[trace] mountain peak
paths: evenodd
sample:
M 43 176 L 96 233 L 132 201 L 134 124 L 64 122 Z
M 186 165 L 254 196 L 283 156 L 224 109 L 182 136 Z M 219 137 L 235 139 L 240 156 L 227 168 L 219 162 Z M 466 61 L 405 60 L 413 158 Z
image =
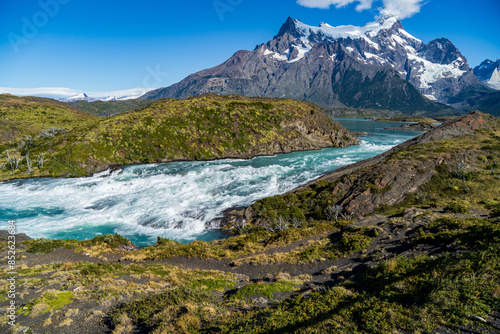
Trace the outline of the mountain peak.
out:
M 424 58 L 434 63 L 443 64 L 450 64 L 459 59 L 462 59 L 464 69 L 467 68 L 465 59 L 456 46 L 449 40 L 445 38 L 439 38 L 431 41 L 426 45 L 425 50 L 422 54 Z
M 500 90 L 500 59 L 493 61 L 489 59 L 486 59 L 478 66 L 473 69 L 475 75 L 485 84 L 491 88 L 498 90 Z
M 60 100 L 63 102 L 72 102 L 80 100 L 82 100 L 90 102 L 94 101 L 95 99 L 88 96 L 86 93 L 82 92 L 68 98 L 62 99 Z
M 398 18 L 394 16 L 390 16 L 386 15 L 381 17 L 376 21 L 368 23 L 364 26 L 345 25 L 337 26 L 333 26 L 327 23 L 323 22 L 318 26 L 311 26 L 304 23 L 299 20 L 289 17 L 281 27 L 279 32 L 276 38 L 287 34 L 296 38 L 305 41 L 317 42 L 325 40 L 335 40 L 343 38 L 357 39 L 366 37 L 371 38 L 375 37 L 383 30 L 395 30 L 404 29 Z
M 297 29 L 296 23 L 301 23 L 299 20 L 289 17 L 286 21 L 281 27 L 279 31 L 277 36 L 275 36 L 275 38 L 280 37 L 288 33 L 290 35 L 296 38 L 298 38 L 302 37 L 302 35 Z
M 402 28 L 402 25 L 398 17 L 393 15 L 386 14 L 379 17 L 376 22 L 380 24 L 381 25 L 389 25 L 393 26 L 395 24 L 399 24 Z

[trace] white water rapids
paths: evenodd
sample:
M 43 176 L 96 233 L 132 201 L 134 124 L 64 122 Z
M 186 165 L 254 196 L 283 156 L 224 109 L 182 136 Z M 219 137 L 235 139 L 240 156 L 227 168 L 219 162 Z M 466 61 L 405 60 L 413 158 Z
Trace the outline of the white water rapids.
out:
M 138 245 L 152 244 L 160 236 L 184 242 L 195 240 L 208 240 L 221 237 L 220 231 L 206 230 L 204 224 L 221 215 L 224 210 L 237 206 L 247 206 L 259 199 L 289 191 L 334 169 L 379 154 L 402 142 L 415 136 L 417 132 L 389 131 L 382 128 L 397 126 L 401 123 L 354 121 L 341 121 L 351 130 L 359 130 L 371 132 L 359 145 L 346 148 L 333 148 L 316 151 L 299 152 L 271 157 L 260 157 L 249 160 L 224 160 L 205 162 L 183 162 L 130 166 L 113 173 L 105 172 L 86 178 L 60 179 L 40 179 L 18 180 L 0 183 L 0 229 L 5 229 L 9 220 L 15 220 L 17 231 L 25 233 L 32 237 L 88 239 L 103 233 L 118 233 L 129 238 Z

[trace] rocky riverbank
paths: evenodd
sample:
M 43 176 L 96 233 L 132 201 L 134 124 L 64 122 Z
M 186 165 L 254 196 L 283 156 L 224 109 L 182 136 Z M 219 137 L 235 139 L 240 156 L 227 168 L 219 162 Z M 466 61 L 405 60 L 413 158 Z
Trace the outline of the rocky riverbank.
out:
M 385 128 L 391 130 L 412 131 L 424 132 L 429 131 L 438 127 L 441 124 L 431 123 L 417 123 L 413 124 L 404 124 L 399 127 L 395 128 Z

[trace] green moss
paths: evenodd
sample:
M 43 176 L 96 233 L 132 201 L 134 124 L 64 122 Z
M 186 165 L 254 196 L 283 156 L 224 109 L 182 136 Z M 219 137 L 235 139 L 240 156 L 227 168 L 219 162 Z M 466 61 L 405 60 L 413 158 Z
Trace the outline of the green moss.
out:
M 236 285 L 234 281 L 222 278 L 218 279 L 209 278 L 207 279 L 199 279 L 190 281 L 187 285 L 191 289 L 207 291 L 216 291 L 223 292 L 230 289 L 234 289 Z
M 25 316 L 30 314 L 34 306 L 41 304 L 46 305 L 44 310 L 40 313 L 46 313 L 54 311 L 52 310 L 57 310 L 73 302 L 73 292 L 69 291 L 47 291 L 42 294 L 42 296 L 33 302 L 29 304 L 24 308 L 19 309 L 17 312 L 19 314 L 26 315 Z
M 467 205 L 467 204 L 462 201 L 454 201 L 450 203 L 445 207 L 445 211 L 455 213 L 459 213 L 464 214 L 469 212 Z
M 271 284 L 263 283 L 249 284 L 240 289 L 234 294 L 229 297 L 230 299 L 243 300 L 248 297 L 258 294 L 262 294 L 271 300 L 276 292 L 288 292 L 297 290 L 296 284 L 293 282 L 283 281 L 279 281 Z
M 44 312 L 44 313 L 48 312 L 52 309 L 59 309 L 73 302 L 72 297 L 73 299 L 73 292 L 69 291 L 65 292 L 61 292 L 45 293 L 43 296 L 44 302 L 51 308 L 45 311 Z

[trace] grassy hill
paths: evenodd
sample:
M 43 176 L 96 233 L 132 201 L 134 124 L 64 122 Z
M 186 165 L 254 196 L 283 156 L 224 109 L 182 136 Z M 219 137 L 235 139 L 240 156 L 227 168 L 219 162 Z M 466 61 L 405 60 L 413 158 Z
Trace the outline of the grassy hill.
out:
M 118 101 L 98 101 L 90 102 L 81 100 L 68 103 L 74 107 L 79 109 L 85 112 L 96 116 L 103 117 L 111 116 L 144 108 L 155 102 L 157 100 L 131 99 L 132 100 Z
M 5 149 L 3 166 L 0 170 L 0 179 L 40 176 L 84 176 L 116 165 L 176 161 L 181 160 L 201 160 L 225 158 L 249 158 L 260 155 L 270 155 L 300 150 L 308 150 L 334 146 L 342 147 L 357 143 L 357 139 L 344 128 L 326 116 L 322 110 L 312 103 L 281 99 L 251 98 L 227 96 L 207 95 L 183 100 L 167 99 L 156 102 L 141 110 L 99 119 L 79 111 L 58 116 L 42 114 L 46 108 L 40 105 L 22 105 L 17 109 L 9 110 L 13 118 L 38 117 L 51 124 L 67 124 L 53 136 L 38 136 L 27 145 L 20 139 L 9 144 Z M 29 172 L 27 156 L 29 151 L 30 158 L 46 155 L 47 161 L 41 167 L 33 166 Z M 21 159 L 17 169 L 7 162 L 7 151 Z M 36 118 L 37 126 L 30 133 L 34 134 L 48 126 Z M 39 113 L 32 111 L 41 109 Z
M 4 145 L 6 142 L 19 140 L 29 136 L 34 136 L 38 135 L 42 132 L 51 129 L 58 129 L 61 131 L 69 131 L 76 127 L 94 122 L 97 118 L 61 102 L 51 99 L 32 97 L 18 97 L 8 94 L 0 94 L 0 145 Z

